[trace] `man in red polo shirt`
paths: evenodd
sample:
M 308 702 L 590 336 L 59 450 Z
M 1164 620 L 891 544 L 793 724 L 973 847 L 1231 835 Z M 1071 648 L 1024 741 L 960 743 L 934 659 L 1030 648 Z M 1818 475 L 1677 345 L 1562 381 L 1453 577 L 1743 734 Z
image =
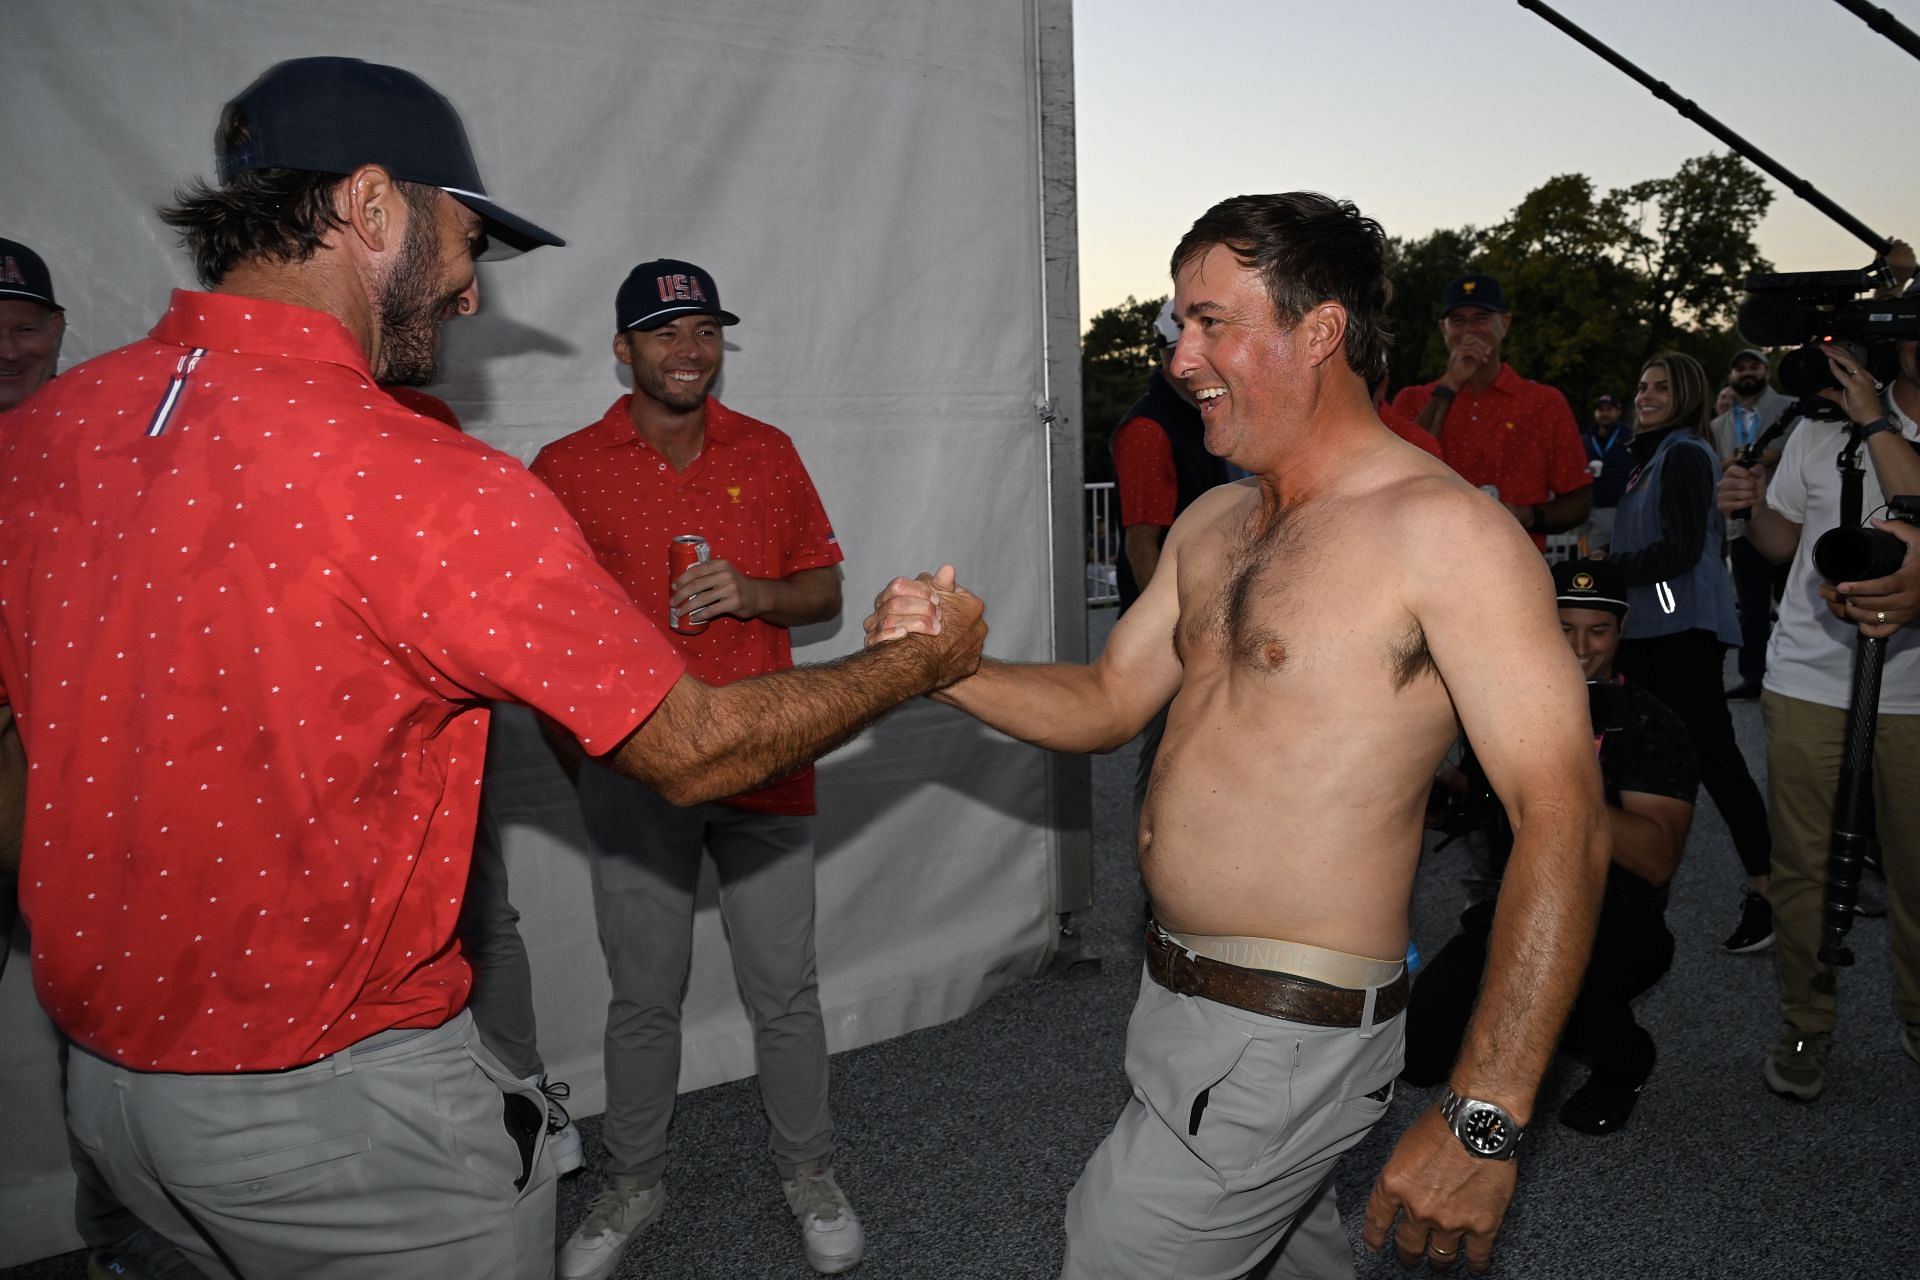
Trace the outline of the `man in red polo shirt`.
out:
M 0 698 L 15 714 L 29 767 L 19 879 L 38 999 L 73 1045 L 66 1082 L 69 1129 L 126 1206 L 214 1275 L 530 1277 L 551 1274 L 554 1203 L 543 1094 L 499 1065 L 464 1012 L 470 972 L 454 936 L 471 851 L 490 700 L 524 701 L 679 802 L 690 803 L 756 786 L 843 742 L 879 712 L 971 669 L 982 632 L 971 596 L 948 594 L 941 633 L 830 665 L 712 689 L 684 673 L 684 661 L 597 562 L 563 507 L 513 459 L 396 404 L 377 385 L 431 382 L 440 320 L 478 307 L 474 260 L 494 241 L 517 251 L 560 241 L 487 197 L 454 107 L 414 75 L 355 59 L 312 57 L 276 65 L 225 108 L 217 137 L 220 185 L 193 184 L 166 211 L 212 292 L 179 291 L 150 336 L 72 370 L 0 422 Z
M 1573 529 L 1588 518 L 1592 480 L 1579 430 L 1564 396 L 1555 388 L 1521 378 L 1501 359 L 1501 347 L 1513 321 L 1497 279 L 1483 274 L 1467 274 L 1450 281 L 1443 295 L 1440 325 L 1450 358 L 1445 373 L 1435 382 L 1401 389 L 1392 407 L 1432 433 L 1441 442 L 1443 457 L 1464 478 L 1494 495 L 1545 550 L 1546 535 Z
M 810 767 L 763 787 L 690 808 L 671 803 L 630 778 L 590 764 L 576 772 L 592 862 L 596 913 L 612 987 L 605 1044 L 607 1184 L 561 1252 L 557 1270 L 565 1280 L 596 1280 L 612 1272 L 630 1242 L 664 1207 L 663 1171 L 680 1067 L 680 1005 L 690 961 L 695 894 L 703 849 L 714 858 L 730 949 L 754 1032 L 755 1054 L 773 1155 L 810 1264 L 823 1274 L 849 1270 L 864 1256 L 863 1229 L 830 1172 L 835 1140 L 828 1110 L 828 1065 L 814 954 L 814 778 Z M 708 394 L 723 365 L 722 327 L 734 324 L 709 273 L 690 263 L 664 258 L 635 267 L 617 293 L 614 353 L 632 372 L 634 393 L 617 399 L 600 421 L 544 447 L 531 466 L 575 516 L 598 558 L 660 627 L 681 619 L 674 641 L 694 675 L 718 685 L 792 666 L 789 628 L 832 619 L 841 609 L 840 548 L 806 470 L 785 433 L 730 409 Z M 705 537 L 712 557 L 669 580 L 668 543 L 685 533 Z

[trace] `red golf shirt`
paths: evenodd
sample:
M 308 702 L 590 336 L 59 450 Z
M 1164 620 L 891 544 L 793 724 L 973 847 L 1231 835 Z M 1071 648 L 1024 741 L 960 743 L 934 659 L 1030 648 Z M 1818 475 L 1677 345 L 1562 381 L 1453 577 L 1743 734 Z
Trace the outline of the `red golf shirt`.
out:
M 1442 456 L 1463 478 L 1477 486 L 1497 485 L 1500 501 L 1522 506 L 1540 504 L 1593 483 L 1580 433 L 1565 398 L 1556 388 L 1520 378 L 1505 362 L 1486 391 L 1460 390 L 1449 410 L 1440 434 Z M 1436 382 L 1402 389 L 1391 406 L 1412 420 L 1426 407 Z M 1532 534 L 1537 546 L 1545 550 L 1544 535 Z
M 748 577 L 773 580 L 844 559 L 817 493 L 789 437 L 776 428 L 733 411 L 708 397 L 702 451 L 679 473 L 635 432 L 628 414 L 631 396 L 623 396 L 594 424 L 545 446 L 531 464 L 532 473 L 548 483 L 578 521 L 599 560 L 664 632 L 668 625 L 668 549 L 671 538 L 685 533 L 705 536 L 713 559 L 725 559 Z M 667 634 L 685 657 L 690 673 L 716 686 L 793 666 L 788 629 L 762 620 L 717 617 L 698 635 Z M 812 766 L 725 802 L 737 807 L 778 814 L 812 814 L 815 810 Z
M 1399 437 L 1444 461 L 1444 453 L 1435 437 L 1414 421 L 1387 404 L 1382 404 L 1377 409 L 1378 415 L 1384 424 Z
M 529 702 L 597 750 L 612 748 L 647 716 L 682 671 L 682 661 L 598 565 L 566 511 L 514 460 L 397 404 L 374 385 L 362 350 L 342 325 L 322 313 L 253 299 L 181 291 L 150 337 L 81 365 L 0 421 L 0 696 L 17 712 L 30 765 L 21 887 L 39 999 L 66 1034 L 96 1053 L 134 1068 L 208 1074 L 306 1064 L 385 1028 L 439 1025 L 465 1004 L 470 972 L 453 939 L 472 844 L 490 699 Z
M 1165 430 L 1153 419 L 1136 417 L 1123 424 L 1114 437 L 1112 448 L 1120 507 L 1131 523 L 1170 527 L 1174 522 L 1178 505 L 1178 480 L 1171 447 Z

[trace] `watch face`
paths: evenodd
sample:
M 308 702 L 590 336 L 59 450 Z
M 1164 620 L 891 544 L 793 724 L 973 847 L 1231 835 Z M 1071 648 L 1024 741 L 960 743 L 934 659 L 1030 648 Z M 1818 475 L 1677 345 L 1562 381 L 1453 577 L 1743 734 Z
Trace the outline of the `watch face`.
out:
M 1461 1140 L 1474 1150 L 1489 1155 L 1503 1151 L 1512 1139 L 1512 1127 L 1508 1119 L 1498 1108 L 1482 1103 L 1468 1103 L 1456 1129 Z

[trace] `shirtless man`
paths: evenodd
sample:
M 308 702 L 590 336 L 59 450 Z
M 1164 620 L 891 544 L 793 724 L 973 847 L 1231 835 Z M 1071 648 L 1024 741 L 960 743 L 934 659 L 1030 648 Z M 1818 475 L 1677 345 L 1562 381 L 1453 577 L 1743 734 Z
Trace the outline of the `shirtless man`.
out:
M 1561 637 L 1548 570 L 1514 521 L 1440 462 L 1395 437 L 1370 409 L 1364 373 L 1380 366 L 1386 296 L 1380 226 L 1322 195 L 1296 194 L 1229 199 L 1196 223 L 1172 258 L 1182 335 L 1169 368 L 1201 405 L 1207 449 L 1254 474 L 1202 496 L 1172 526 L 1157 573 L 1092 666 L 990 663 L 938 696 L 1008 734 L 1058 751 L 1109 751 L 1130 740 L 1162 704 L 1174 700 L 1139 830 L 1139 860 L 1155 917 L 1126 1059 L 1134 1095 L 1069 1196 L 1065 1276 L 1240 1277 L 1285 1239 L 1279 1276 L 1354 1274 L 1328 1179 L 1335 1162 L 1384 1112 L 1402 1055 L 1408 908 L 1430 780 L 1463 724 L 1517 832 L 1474 1021 L 1443 1100 L 1409 1128 L 1372 1191 L 1364 1236 L 1378 1250 L 1392 1230 L 1402 1263 L 1485 1268 L 1517 1175 L 1510 1156 L 1584 969 L 1610 851 L 1581 672 Z M 954 585 L 946 568 L 937 576 L 888 584 L 867 624 L 871 641 L 939 625 L 933 590 Z

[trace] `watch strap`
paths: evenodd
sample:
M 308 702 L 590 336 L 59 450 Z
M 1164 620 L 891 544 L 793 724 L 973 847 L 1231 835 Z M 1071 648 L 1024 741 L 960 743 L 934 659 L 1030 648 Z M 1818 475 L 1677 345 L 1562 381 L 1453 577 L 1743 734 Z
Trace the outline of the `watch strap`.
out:
M 1896 429 L 1889 416 L 1884 415 L 1872 421 L 1861 425 L 1858 429 L 1858 436 L 1862 441 L 1880 433 L 1895 431 Z

